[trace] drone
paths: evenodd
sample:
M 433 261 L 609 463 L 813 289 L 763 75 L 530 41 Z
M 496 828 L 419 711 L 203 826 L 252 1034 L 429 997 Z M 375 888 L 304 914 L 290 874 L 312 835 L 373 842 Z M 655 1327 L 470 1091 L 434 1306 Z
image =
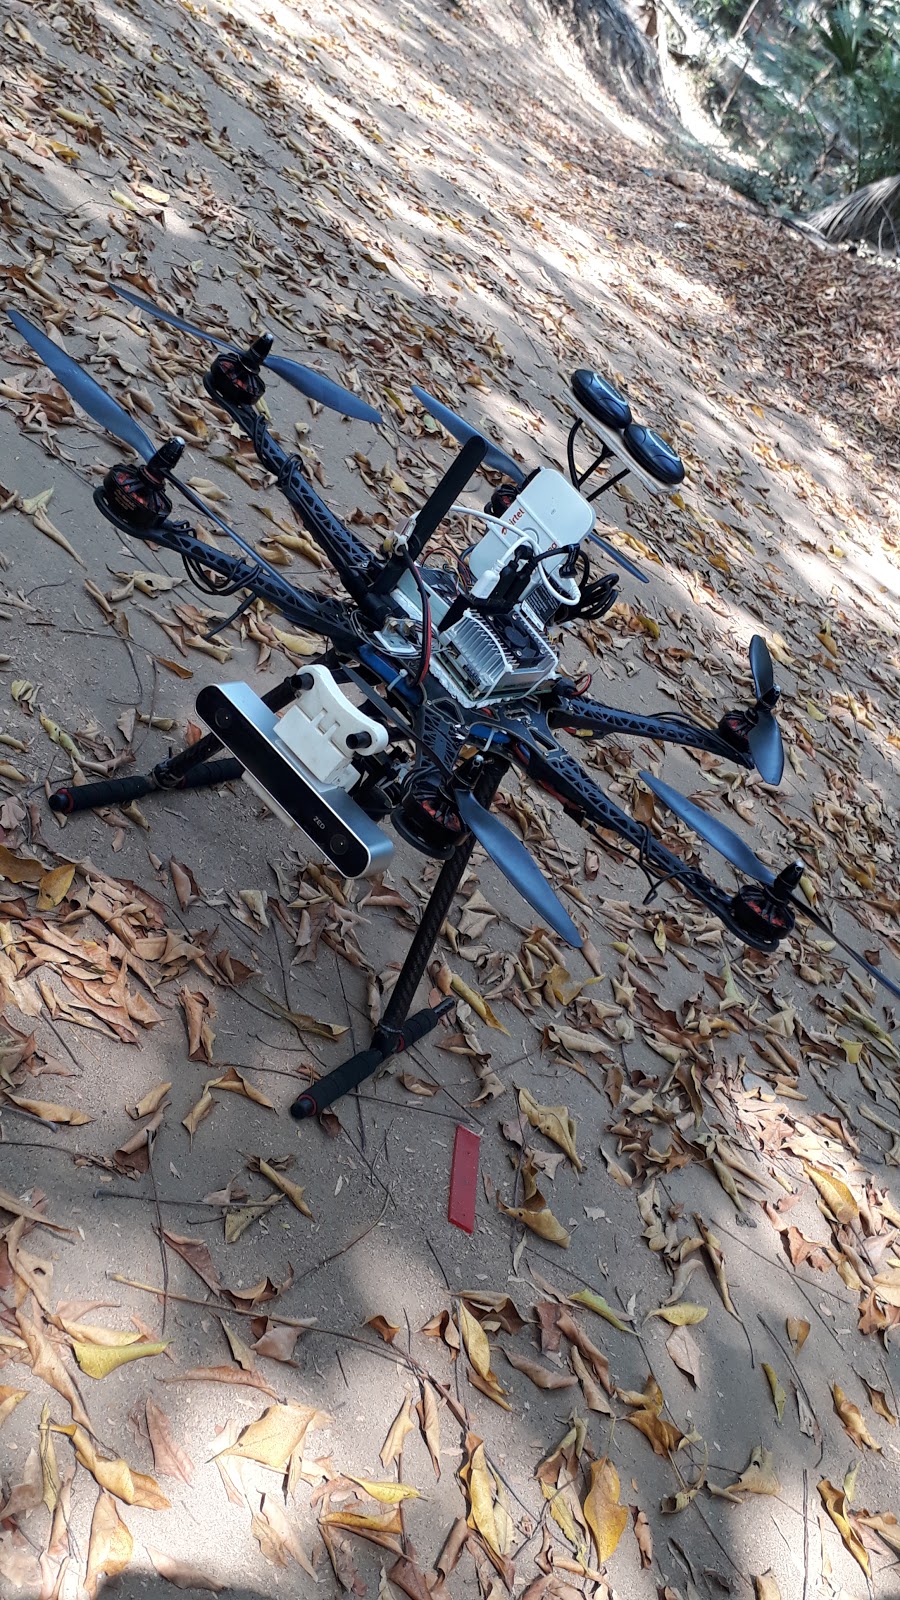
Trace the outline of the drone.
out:
M 775 873 L 725 824 L 648 771 L 639 776 L 662 805 L 749 880 L 730 892 L 611 800 L 556 738 L 557 730 L 590 741 L 618 735 L 707 752 L 778 785 L 785 754 L 775 712 L 780 693 L 765 639 L 754 634 L 748 651 L 755 701 L 707 727 L 679 714 L 644 715 L 599 704 L 560 668 L 558 641 L 568 623 L 602 618 L 617 601 L 619 574 L 594 575 L 588 553 L 591 542 L 642 583 L 646 574 L 595 531 L 594 500 L 628 472 L 669 493 L 684 477 L 683 463 L 659 433 L 634 420 L 626 397 L 600 374 L 581 368 L 571 379 L 576 415 L 567 440 L 568 478 L 553 466 L 524 471 L 512 457 L 422 387 L 413 394 L 462 447 L 420 509 L 373 551 L 342 523 L 312 487 L 300 459 L 282 449 L 259 405 L 269 370 L 307 397 L 348 417 L 377 425 L 380 414 L 357 395 L 302 364 L 274 354 L 268 332 L 244 348 L 201 330 L 120 283 L 111 291 L 140 311 L 220 349 L 202 380 L 209 398 L 247 435 L 261 464 L 339 576 L 346 599 L 295 587 L 175 474 L 186 445 L 176 436 L 157 446 L 141 424 L 65 351 L 17 310 L 8 311 L 12 325 L 87 415 L 135 453 L 136 462 L 112 466 L 93 493 L 98 510 L 123 534 L 180 556 L 192 581 L 214 597 L 244 596 L 230 621 L 258 599 L 324 642 L 322 652 L 260 697 L 246 682 L 206 686 L 195 706 L 208 731 L 198 742 L 158 763 L 151 772 L 58 789 L 48 803 L 59 814 L 132 801 L 149 793 L 219 785 L 242 778 L 273 813 L 294 828 L 345 878 L 382 873 L 394 853 L 391 832 L 442 864 L 370 1046 L 307 1087 L 290 1109 L 297 1121 L 316 1115 L 437 1027 L 453 1000 L 411 1011 L 431 953 L 477 844 L 560 940 L 580 948 L 580 931 L 525 845 L 490 808 L 507 773 L 515 768 L 605 844 L 611 835 L 631 849 L 655 891 L 666 881 L 680 886 L 750 949 L 772 954 L 793 931 L 797 915 L 821 930 L 896 998 L 900 987 L 841 938 L 797 892 L 805 867 L 798 860 Z M 428 545 L 444 520 L 456 516 L 485 530 L 460 556 L 427 560 Z M 173 514 L 173 490 L 232 543 L 236 553 L 217 548 Z M 479 470 L 501 479 L 482 510 L 458 499 Z M 583 430 L 601 443 L 581 470 L 574 451 Z M 614 458 L 620 470 L 588 491 L 585 486 Z

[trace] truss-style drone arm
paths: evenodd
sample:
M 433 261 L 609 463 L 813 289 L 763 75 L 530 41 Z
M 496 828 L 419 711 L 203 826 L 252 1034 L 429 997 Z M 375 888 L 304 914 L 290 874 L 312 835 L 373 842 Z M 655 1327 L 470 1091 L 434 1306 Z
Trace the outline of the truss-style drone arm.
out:
M 208 375 L 203 383 L 216 404 L 228 412 L 249 438 L 261 464 L 276 479 L 276 486 L 298 513 L 304 526 L 335 568 L 349 594 L 359 602 L 368 592 L 373 572 L 378 566 L 377 559 L 366 547 L 332 512 L 312 487 L 298 458 L 285 452 L 272 435 L 263 416 L 252 407 L 233 404 L 218 393 Z
M 615 734 L 638 738 L 648 738 L 671 744 L 699 749 L 722 757 L 741 767 L 753 769 L 753 758 L 727 742 L 716 730 L 703 727 L 688 720 L 660 715 L 645 716 L 602 705 L 585 697 L 562 695 L 555 698 L 544 708 L 549 727 L 566 729 L 577 735 L 589 735 L 597 739 Z
M 358 637 L 348 625 L 346 606 L 339 601 L 295 588 L 263 567 L 254 567 L 251 558 L 228 554 L 201 540 L 186 522 L 167 519 L 145 530 L 129 529 L 130 535 L 171 551 L 190 563 L 200 565 L 235 587 L 245 587 L 272 605 L 290 622 L 330 640 L 339 648 L 353 652 L 358 648 Z
M 589 822 L 617 834 L 638 851 L 641 865 L 664 880 L 674 880 L 717 915 L 742 942 L 768 952 L 777 948 L 777 939 L 767 940 L 753 936 L 735 920 L 731 905 L 732 897 L 700 871 L 666 848 L 645 826 L 616 806 L 569 755 L 560 748 L 546 748 L 530 742 L 512 746 L 511 756 L 536 783 L 560 801 L 568 812 L 583 824 Z

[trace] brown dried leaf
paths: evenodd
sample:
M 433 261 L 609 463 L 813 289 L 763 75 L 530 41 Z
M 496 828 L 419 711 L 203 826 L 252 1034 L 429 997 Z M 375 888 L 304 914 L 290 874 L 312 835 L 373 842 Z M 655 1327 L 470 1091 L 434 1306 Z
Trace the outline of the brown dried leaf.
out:
M 503 1353 L 512 1366 L 526 1375 L 538 1388 L 549 1391 L 570 1388 L 577 1385 L 577 1377 L 547 1368 L 540 1363 L 507 1347 Z
M 834 1408 L 852 1442 L 861 1450 L 864 1446 L 880 1453 L 882 1448 L 869 1432 L 864 1419 L 857 1406 L 849 1400 L 840 1386 L 834 1382 L 832 1389 Z
M 85 1585 L 86 1591 L 91 1600 L 97 1595 L 102 1577 L 113 1579 L 128 1567 L 133 1553 L 133 1537 L 119 1514 L 114 1499 L 102 1490 L 96 1502 L 91 1525 Z
M 145 1412 L 148 1436 L 152 1450 L 155 1470 L 162 1475 L 171 1476 L 189 1485 L 193 1480 L 194 1465 L 188 1454 L 173 1438 L 170 1423 L 166 1414 L 153 1398 L 148 1396 L 145 1402 Z
M 213 1292 L 220 1295 L 223 1293 L 223 1286 L 206 1244 L 189 1236 L 177 1235 L 166 1230 L 163 1234 L 166 1243 L 182 1257 L 192 1269 Z
M 72 1440 L 78 1462 L 93 1475 L 100 1486 L 126 1503 L 156 1510 L 168 1509 L 170 1504 L 152 1477 L 132 1470 L 122 1458 L 109 1459 L 99 1456 L 91 1439 L 77 1424 L 62 1426 L 54 1425 L 54 1431 L 64 1434 Z
M 380 1453 L 382 1464 L 387 1469 L 401 1456 L 404 1442 L 407 1435 L 415 1426 L 411 1412 L 411 1395 L 407 1394 L 389 1430 Z

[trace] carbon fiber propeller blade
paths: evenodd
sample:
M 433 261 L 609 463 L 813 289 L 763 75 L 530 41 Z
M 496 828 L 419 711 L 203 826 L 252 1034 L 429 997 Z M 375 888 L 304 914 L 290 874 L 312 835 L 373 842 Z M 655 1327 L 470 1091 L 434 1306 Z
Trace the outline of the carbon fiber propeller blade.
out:
M 7 314 L 11 323 L 78 405 L 97 423 L 147 461 L 154 455 L 156 447 L 142 426 L 79 365 L 72 357 L 17 310 L 11 308 Z
M 646 771 L 640 771 L 639 776 L 649 789 L 675 814 L 741 872 L 768 887 L 775 882 L 775 874 L 763 864 L 748 845 L 728 826 L 701 808 L 668 784 Z
M 346 416 L 377 423 L 382 420 L 380 414 L 363 400 L 342 386 L 296 361 L 276 355 L 269 355 L 262 363 L 303 394 L 328 408 Z M 117 295 L 145 313 L 218 348 L 240 352 L 232 341 L 226 341 L 198 327 L 177 315 L 167 311 L 121 285 L 113 283 L 109 285 Z
M 756 722 L 747 729 L 747 742 L 757 770 L 766 783 L 776 787 L 783 776 L 785 761 L 783 743 L 780 729 L 774 715 L 768 708 L 758 705 L 756 709 Z
M 461 818 L 511 884 L 553 930 L 575 948 L 581 948 L 582 938 L 561 902 L 526 848 L 501 820 L 481 805 L 469 791 L 459 788 L 454 793 Z
M 334 381 L 291 359 L 276 355 L 269 355 L 263 364 L 309 398 L 347 417 L 379 424 L 382 420 L 380 413 L 365 401 Z
M 764 699 L 775 688 L 773 661 L 766 642 L 762 635 L 754 634 L 751 639 L 749 649 L 750 666 L 757 698 Z
M 640 772 L 641 779 L 673 812 L 737 868 L 767 887 L 775 883 L 775 876 L 730 828 L 711 816 L 670 786 L 646 772 Z M 838 935 L 827 921 L 803 899 L 791 894 L 785 897 L 793 910 L 820 929 L 863 969 L 894 996 L 900 999 L 900 987 Z
M 766 783 L 776 786 L 780 783 L 784 769 L 784 749 L 781 733 L 772 708 L 777 697 L 772 658 L 764 638 L 757 634 L 751 638 L 749 652 L 751 672 L 757 697 L 756 722 L 747 729 L 747 740 L 757 769 Z
M 500 472 L 520 486 L 524 480 L 524 473 L 511 457 L 492 443 L 477 429 L 418 385 L 412 385 L 412 392 L 430 414 L 460 443 L 465 444 L 472 438 L 483 439 L 487 446 L 483 464 L 490 470 Z

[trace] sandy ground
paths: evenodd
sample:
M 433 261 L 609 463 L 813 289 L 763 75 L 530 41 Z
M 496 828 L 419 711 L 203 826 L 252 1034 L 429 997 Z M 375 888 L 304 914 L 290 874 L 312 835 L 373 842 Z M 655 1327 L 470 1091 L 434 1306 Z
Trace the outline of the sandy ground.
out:
M 100 761 L 131 747 L 138 772 L 183 738 L 199 686 L 226 676 L 268 687 L 287 666 L 281 651 L 230 629 L 222 664 L 172 637 L 173 605 L 204 605 L 172 560 L 123 543 L 95 513 L 89 491 L 113 456 L 109 440 L 67 415 L 11 334 L 0 339 L 2 485 L 14 502 L 0 519 L 0 730 L 25 746 L 0 748 L 26 780 L 1 779 L 0 837 L 12 851 L 81 862 L 71 899 L 47 919 L 79 940 L 109 934 L 78 911 L 78 886 L 112 880 L 153 897 L 152 926 L 184 930 L 257 970 L 237 989 L 184 962 L 151 996 L 162 1018 L 127 1041 L 11 993 L 4 1019 L 42 1051 L 12 1092 L 79 1108 L 90 1123 L 48 1127 L 2 1105 L 2 1185 L 76 1232 L 67 1239 L 32 1229 L 26 1249 L 53 1262 L 48 1304 L 89 1322 L 160 1333 L 160 1301 L 109 1276 L 161 1284 L 152 1184 L 70 1156 L 110 1157 L 137 1128 L 125 1111 L 162 1080 L 172 1083 L 152 1162 L 164 1225 L 207 1243 L 229 1289 L 295 1277 L 269 1310 L 317 1321 L 290 1363 L 251 1358 L 277 1398 L 328 1413 L 303 1446 L 310 1468 L 287 1512 L 325 1593 L 338 1589 L 309 1500 L 330 1472 L 385 1478 L 378 1452 L 403 1400 L 429 1371 L 482 1436 L 508 1516 L 516 1593 L 534 1580 L 545 1535 L 568 1562 L 548 1587 L 596 1588 L 546 1503 L 534 1470 L 578 1412 L 588 1417 L 589 1453 L 615 1461 L 624 1505 L 646 1513 L 653 1540 L 646 1566 L 629 1524 L 605 1572 L 615 1593 L 746 1596 L 770 1569 L 785 1600 L 866 1589 L 816 1487 L 858 1467 L 853 1507 L 900 1514 L 895 1427 L 871 1409 L 862 1379 L 891 1399 L 897 1369 L 890 1300 L 867 1292 L 890 1265 L 898 1192 L 886 1134 L 858 1109 L 896 1125 L 896 1058 L 883 999 L 811 941 L 757 964 L 670 892 L 643 910 L 644 880 L 532 798 L 531 835 L 600 953 L 606 977 L 563 1010 L 537 972 L 529 1014 L 500 997 L 493 1005 L 506 1033 L 470 1020 L 504 1094 L 479 1103 L 475 1063 L 438 1036 L 341 1112 L 336 1134 L 286 1118 L 305 1062 L 327 1067 L 367 1040 L 367 978 L 397 962 L 412 920 L 403 907 L 360 905 L 366 886 L 347 886 L 359 966 L 324 943 L 304 962 L 296 894 L 329 908 L 295 844 L 244 790 L 145 801 L 141 818 L 83 815 L 60 830 L 42 799 L 72 768 L 39 712 Z M 688 482 L 674 503 L 627 491 L 603 503 L 611 535 L 652 574 L 648 590 L 623 577 L 622 604 L 607 625 L 568 640 L 567 664 L 590 666 L 599 699 L 717 716 L 747 692 L 746 643 L 757 629 L 776 641 L 790 759 L 780 792 L 684 755 L 665 762 L 666 777 L 717 806 L 774 863 L 804 854 L 820 899 L 848 937 L 898 971 L 896 834 L 897 482 L 891 476 L 890 297 L 897 279 L 874 266 L 820 257 L 740 201 L 671 170 L 647 131 L 606 97 L 540 15 L 501 5 L 165 5 L 7 4 L 1 168 L 6 297 L 57 332 L 157 433 L 187 432 L 193 476 L 224 488 L 223 510 L 259 541 L 264 503 L 292 526 L 203 395 L 199 347 L 127 316 L 102 290 L 117 270 L 137 274 L 208 326 L 278 329 L 279 347 L 360 388 L 390 419 L 378 430 L 329 418 L 273 382 L 267 396 L 277 428 L 367 540 L 409 509 L 450 458 L 408 398 L 412 380 L 437 389 L 531 464 L 561 460 L 569 370 L 595 364 L 683 451 Z M 220 1321 L 250 1342 L 249 1318 L 170 1300 L 166 1354 L 81 1383 L 100 1445 L 144 1473 L 154 1466 L 140 1420 L 149 1394 L 194 1462 L 193 1483 L 161 1477 L 171 1510 L 119 1506 L 135 1543 L 119 1594 L 170 1594 L 147 1548 L 188 1563 L 245 1600 L 312 1592 L 312 1577 L 266 1558 L 247 1513 L 280 1493 L 280 1475 L 251 1468 L 247 1505 L 230 1503 L 213 1457 L 222 1426 L 246 1427 L 272 1400 L 250 1386 L 177 1381 L 186 1369 L 236 1365 Z M 602 1293 L 635 1333 L 577 1312 L 625 1394 L 657 1376 L 673 1423 L 692 1440 L 670 1460 L 654 1453 L 615 1394 L 608 1415 L 587 1410 L 579 1387 L 543 1393 L 499 1354 L 505 1345 L 567 1374 L 566 1349 L 540 1357 L 533 1331 L 489 1331 L 509 1411 L 494 1405 L 423 1326 L 467 1291 L 510 1292 L 520 1312 L 586 1286 Z M 515 1116 L 517 1087 L 577 1118 L 581 1173 L 564 1159 L 544 1189 L 572 1241 L 567 1251 L 526 1233 L 496 1207 L 518 1193 L 515 1150 L 498 1127 Z M 406 1535 L 429 1574 L 466 1501 L 458 1478 L 465 1432 L 442 1401 L 439 1482 L 417 1429 L 403 1449 L 402 1479 L 423 1494 L 404 1510 Z M 696 1215 L 720 1237 L 736 1315 L 726 1309 L 703 1252 L 685 1297 L 709 1310 L 695 1329 L 697 1385 L 669 1357 L 665 1321 L 643 1319 L 669 1297 L 680 1241 L 698 1238 Z M 6 1270 L 4 1384 L 27 1393 L 3 1427 L 0 1478 L 22 1482 L 44 1400 L 61 1423 L 68 1408 L 22 1361 L 14 1339 L 22 1279 Z M 497 984 L 491 952 L 519 954 L 530 917 L 490 864 L 477 857 L 463 898 L 478 888 L 500 916 L 441 957 L 482 992 Z M 229 1246 L 219 1213 L 188 1204 L 237 1180 L 258 1200 L 271 1191 L 245 1159 L 291 1156 L 313 1219 L 281 1204 Z M 482 1132 L 477 1228 L 470 1239 L 445 1220 L 455 1124 Z M 2 1596 L 29 1593 L 50 1520 L 40 1507 L 3 1521 Z M 692 1104 L 671 1070 L 699 1060 L 703 1134 L 758 1176 L 736 1208 L 698 1142 Z M 732 1483 L 758 1447 L 771 1452 L 778 1492 L 733 1503 L 702 1490 L 678 1515 L 659 1508 L 682 1485 Z M 78 1595 L 97 1487 L 82 1467 L 75 1480 L 60 1596 Z M 245 1069 L 275 1109 L 223 1092 L 191 1142 L 181 1120 L 226 1063 Z M 658 749 L 599 754 L 596 772 L 625 804 L 637 800 L 634 774 Z M 182 989 L 213 1005 L 211 1062 L 187 1060 Z M 450 1594 L 504 1592 L 482 1549 L 446 1578 Z M 135 569 L 174 576 L 178 588 L 96 604 L 84 581 L 115 597 Z M 18 977 L 58 989 L 5 904 Z M 424 861 L 400 845 L 389 876 L 410 908 L 422 891 Z M 862 1411 L 876 1448 L 854 1446 L 832 1404 L 835 1382 Z M 600 1036 L 602 1054 L 560 1051 L 545 1030 L 564 1021 Z M 370 1594 L 396 1555 L 348 1536 Z M 833 1252 L 794 1267 L 772 1217 Z M 335 1043 L 283 1021 L 267 1000 L 349 1030 Z M 867 1534 L 878 1593 L 895 1593 L 891 1547 Z M 203 1302 L 209 1289 L 169 1250 L 169 1288 Z M 397 1081 L 402 1070 L 433 1074 L 441 1092 L 422 1099 Z M 170 861 L 193 872 L 198 894 L 180 906 Z M 400 1329 L 388 1348 L 364 1324 L 379 1313 Z M 790 1352 L 787 1318 L 812 1324 L 800 1355 Z M 849 1186 L 818 1200 L 810 1167 Z M 287 570 L 300 581 L 333 582 L 298 557 Z M 81 566 L 41 529 L 42 515 L 67 536 Z M 173 720 L 169 734 L 129 720 L 133 711 Z M 36 686 L 32 713 L 10 690 L 23 679 Z M 261 925 L 241 890 L 269 895 Z M 763 1362 L 786 1391 L 778 1417 Z M 570 952 L 572 982 L 594 974 Z M 52 487 L 44 513 L 21 508 Z M 645 1207 L 654 1176 L 657 1228 Z

